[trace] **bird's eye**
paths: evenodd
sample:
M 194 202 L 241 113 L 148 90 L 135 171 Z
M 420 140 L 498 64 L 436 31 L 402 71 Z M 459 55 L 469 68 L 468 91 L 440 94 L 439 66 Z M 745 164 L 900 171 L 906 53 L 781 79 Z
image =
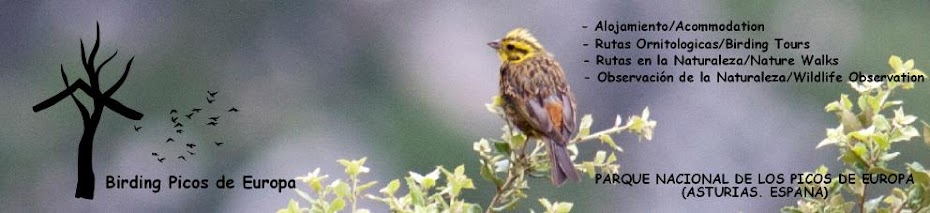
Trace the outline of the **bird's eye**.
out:
M 514 45 L 510 44 L 509 44 L 505 46 L 507 47 L 506 48 L 509 50 L 512 50 L 516 47 Z

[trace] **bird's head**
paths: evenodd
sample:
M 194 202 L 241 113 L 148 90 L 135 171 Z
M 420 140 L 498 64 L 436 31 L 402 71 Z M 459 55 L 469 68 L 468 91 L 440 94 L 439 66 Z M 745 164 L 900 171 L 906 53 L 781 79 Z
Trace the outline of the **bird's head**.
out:
M 504 38 L 486 44 L 498 52 L 500 58 L 503 63 L 520 63 L 529 58 L 544 51 L 542 45 L 538 43 L 537 39 L 524 28 L 517 28 L 507 33 Z

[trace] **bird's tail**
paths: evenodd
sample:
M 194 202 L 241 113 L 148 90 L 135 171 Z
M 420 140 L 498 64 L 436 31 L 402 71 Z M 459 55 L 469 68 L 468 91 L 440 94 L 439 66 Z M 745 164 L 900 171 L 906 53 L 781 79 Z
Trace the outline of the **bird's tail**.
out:
M 550 169 L 550 179 L 553 184 L 557 186 L 561 185 L 563 183 L 568 179 L 572 179 L 574 181 L 578 181 L 579 179 L 572 161 L 566 150 L 565 143 L 559 143 L 554 141 L 550 141 L 549 145 Z

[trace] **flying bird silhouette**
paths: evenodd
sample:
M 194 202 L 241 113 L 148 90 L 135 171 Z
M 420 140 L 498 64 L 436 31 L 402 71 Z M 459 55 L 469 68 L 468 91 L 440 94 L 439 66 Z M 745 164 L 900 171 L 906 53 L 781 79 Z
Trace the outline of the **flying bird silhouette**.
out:
M 194 115 L 193 111 L 192 113 L 185 115 L 188 119 L 192 119 L 193 114 Z
M 170 142 L 174 142 L 175 140 L 174 139 L 169 137 L 166 141 L 166 143 Z
M 209 91 L 207 91 L 210 97 L 214 97 L 218 92 L 217 90 L 217 92 L 213 92 L 208 90 Z
M 215 117 L 214 117 L 207 118 L 214 121 L 216 121 L 221 117 L 217 116 Z
M 170 114 L 175 114 L 179 112 L 175 109 L 171 109 L 169 113 Z
M 178 129 L 175 131 L 179 134 L 182 134 L 183 132 L 183 130 L 182 129 Z
M 196 113 L 201 111 L 203 109 L 198 108 L 194 108 L 193 107 L 192 112 Z
M 158 158 L 156 159 L 160 162 L 163 162 L 166 158 Z
M 216 99 L 212 99 L 206 98 L 209 104 L 212 104 L 215 100 Z
M 205 125 L 215 126 L 219 123 L 216 122 L 210 122 Z
M 143 127 L 139 126 L 133 125 L 134 130 L 137 132 L 139 132 L 139 130 Z
M 177 123 L 177 121 L 178 117 L 176 117 L 172 116 L 171 119 L 171 120 L 173 123 Z
M 186 161 L 186 158 L 183 156 L 178 156 L 178 160 L 179 159 Z
M 195 153 L 190 151 L 186 151 L 191 155 L 195 155 Z
M 189 143 L 185 145 L 188 146 L 186 147 L 192 148 L 196 147 L 196 144 L 190 143 Z
M 220 146 L 225 143 L 221 142 L 215 142 L 213 143 L 217 145 L 215 146 Z
M 230 112 L 238 112 L 240 111 L 236 108 L 234 107 L 232 108 L 231 108 L 227 111 Z
M 183 127 L 183 124 L 181 123 L 176 123 L 174 126 L 175 128 L 179 127 Z
M 152 156 L 158 156 L 158 154 L 154 152 L 150 154 L 152 154 Z

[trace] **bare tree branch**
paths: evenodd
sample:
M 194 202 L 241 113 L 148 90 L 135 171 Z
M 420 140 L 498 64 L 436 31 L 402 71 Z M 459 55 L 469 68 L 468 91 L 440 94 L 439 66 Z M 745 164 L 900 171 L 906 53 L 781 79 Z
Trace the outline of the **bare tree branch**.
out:
M 66 97 L 72 94 L 77 90 L 80 89 L 92 97 L 100 96 L 96 94 L 92 90 L 88 84 L 81 79 L 79 79 L 75 82 L 62 91 L 57 94 L 46 100 L 41 102 L 33 107 L 33 111 L 36 112 L 43 110 L 57 103 Z
M 87 109 L 83 104 L 83 103 L 79 101 L 73 93 L 69 94 L 73 100 L 78 108 L 81 114 L 83 120 L 85 120 L 85 121 L 90 119 L 90 117 L 89 113 Z M 63 67 L 63 63 L 60 68 L 62 78 L 66 87 L 68 86 L 69 82 L 67 76 L 64 71 Z
M 144 115 L 136 111 L 125 106 L 117 101 L 112 99 L 108 97 L 101 97 L 105 100 L 101 100 L 104 102 L 104 106 L 125 117 L 134 120 L 140 120 L 143 116 Z
M 118 81 L 105 92 L 104 95 L 105 97 L 109 97 L 117 91 L 122 85 L 126 79 L 127 77 L 133 61 L 134 59 L 134 55 L 128 62 L 125 68 L 124 72 Z
M 103 67 L 112 59 L 117 55 L 118 51 L 119 50 L 115 51 L 113 55 L 112 55 L 108 58 L 102 63 L 97 67 L 95 74 L 98 76 Z

